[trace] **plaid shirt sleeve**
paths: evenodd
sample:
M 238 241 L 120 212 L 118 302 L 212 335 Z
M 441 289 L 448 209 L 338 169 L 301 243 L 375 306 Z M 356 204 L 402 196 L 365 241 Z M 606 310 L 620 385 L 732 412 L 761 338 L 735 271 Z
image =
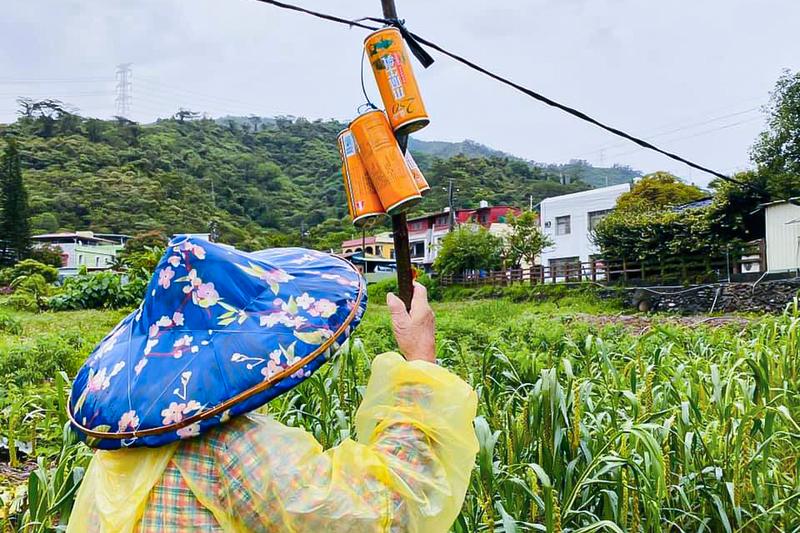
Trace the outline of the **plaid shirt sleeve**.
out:
M 240 417 L 198 439 L 187 441 L 177 450 L 160 484 L 153 490 L 138 533 L 196 531 L 388 532 L 415 531 L 435 533 L 448 530 L 460 509 L 477 447 L 471 424 L 477 406 L 474 392 L 457 377 L 434 365 L 419 367 L 394 358 L 388 364 L 384 356 L 378 356 L 357 420 L 359 443 L 349 439 L 325 452 L 310 434 L 301 429 L 288 427 L 270 418 L 253 414 Z

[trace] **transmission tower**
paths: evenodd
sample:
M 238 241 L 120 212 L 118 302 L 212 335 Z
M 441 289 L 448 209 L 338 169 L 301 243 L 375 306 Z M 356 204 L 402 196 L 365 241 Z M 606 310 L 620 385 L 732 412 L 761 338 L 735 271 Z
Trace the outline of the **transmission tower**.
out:
M 129 118 L 132 101 L 132 63 L 117 64 L 116 77 L 116 96 L 115 100 L 116 106 L 116 112 L 118 116 Z

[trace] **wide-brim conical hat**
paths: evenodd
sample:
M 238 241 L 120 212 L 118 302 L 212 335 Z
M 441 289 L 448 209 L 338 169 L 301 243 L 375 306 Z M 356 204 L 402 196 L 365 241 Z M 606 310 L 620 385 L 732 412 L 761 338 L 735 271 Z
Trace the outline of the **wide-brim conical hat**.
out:
M 110 449 L 132 446 L 160 446 L 179 439 L 197 436 L 233 416 L 253 410 L 302 382 L 317 370 L 352 332 L 364 313 L 367 300 L 365 280 L 348 261 L 328 254 L 300 248 L 281 248 L 249 253 L 197 238 L 177 236 L 170 242 L 149 283 L 143 304 L 118 324 L 91 353 L 74 380 L 68 411 L 73 425 L 95 447 Z

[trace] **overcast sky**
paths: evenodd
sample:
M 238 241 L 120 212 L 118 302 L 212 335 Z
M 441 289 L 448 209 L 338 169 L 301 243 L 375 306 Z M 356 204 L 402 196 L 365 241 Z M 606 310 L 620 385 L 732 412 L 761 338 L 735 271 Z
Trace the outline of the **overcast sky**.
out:
M 790 0 L 397 0 L 398 11 L 413 31 L 537 91 L 726 173 L 748 167 L 748 148 L 764 124 L 761 109 L 782 69 L 800 70 L 800 1 Z M 289 115 L 350 120 L 362 100 L 359 78 L 361 45 L 365 32 L 247 0 L 5 0 L 0 19 L 0 123 L 14 120 L 17 96 L 60 98 L 78 108 L 82 114 L 103 117 L 115 115 L 115 66 L 132 62 L 133 80 L 132 119 L 143 122 L 173 114 L 180 106 L 218 116 L 229 114 Z M 434 53 L 437 61 L 428 71 L 414 65 L 432 121 L 417 137 L 427 140 L 473 140 L 539 162 L 564 162 L 577 157 L 598 165 L 627 164 L 643 171 L 669 170 L 701 185 L 709 178 L 543 105 Z M 351 18 L 380 15 L 379 0 L 294 0 L 297 4 Z M 372 78 L 366 78 L 373 98 L 377 99 Z

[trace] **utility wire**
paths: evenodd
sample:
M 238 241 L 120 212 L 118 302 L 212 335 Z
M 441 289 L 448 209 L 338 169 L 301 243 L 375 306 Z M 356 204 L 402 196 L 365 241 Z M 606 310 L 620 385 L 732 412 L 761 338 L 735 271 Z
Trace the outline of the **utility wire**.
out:
M 766 192 L 758 186 L 731 177 L 661 148 L 643 139 L 637 137 L 617 128 L 604 123 L 581 111 L 561 103 L 499 75 L 412 32 L 407 31 L 408 34 L 422 44 L 437 51 L 442 54 L 505 85 L 509 86 L 538 101 L 562 111 L 634 143 L 646 149 L 654 151 L 674 160 L 723 180 L 764 193 Z M 362 19 L 402 26 L 402 21 L 374 18 L 370 17 L 353 21 L 336 16 L 311 10 L 276 0 L 255 0 L 285 9 L 302 13 L 322 19 L 346 25 L 352 27 L 358 27 L 374 31 L 380 28 L 361 23 Z

